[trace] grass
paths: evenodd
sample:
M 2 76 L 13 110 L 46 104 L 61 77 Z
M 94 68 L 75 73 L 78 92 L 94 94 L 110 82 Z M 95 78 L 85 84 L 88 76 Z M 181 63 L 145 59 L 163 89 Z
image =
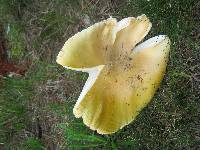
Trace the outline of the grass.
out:
M 10 32 L 6 36 L 9 42 L 9 47 L 11 50 L 11 58 L 15 61 L 21 63 L 27 61 L 31 62 L 28 71 L 24 77 L 5 77 L 0 80 L 0 148 L 7 149 L 97 149 L 196 149 L 200 148 L 200 113 L 199 109 L 200 89 L 199 90 L 200 62 L 200 37 L 199 32 L 200 2 L 193 0 L 184 1 L 180 0 L 131 0 L 123 2 L 115 0 L 116 1 L 70 0 L 32 1 L 22 0 L 18 1 L 14 0 L 9 1 L 1 0 L 0 2 L 1 18 L 0 22 L 3 22 L 5 29 L 10 25 Z M 75 72 L 70 70 L 65 70 L 55 63 L 56 56 L 63 44 L 70 36 L 88 26 L 111 15 L 119 19 L 129 16 L 137 16 L 141 14 L 146 14 L 150 19 L 153 24 L 152 30 L 146 38 L 161 34 L 165 34 L 169 36 L 172 42 L 170 58 L 166 74 L 161 86 L 154 97 L 151 103 L 139 114 L 136 120 L 123 129 L 112 135 L 106 136 L 99 135 L 95 132 L 90 130 L 83 124 L 81 119 L 74 118 L 72 110 L 84 83 L 87 78 L 87 74 Z
M 31 85 L 28 80 L 22 79 L 13 79 L 8 77 L 8 78 L 3 79 L 3 85 L 1 85 L 0 96 L 0 101 L 1 105 L 0 108 L 0 131 L 1 129 L 0 136 L 0 143 L 4 145 L 8 142 L 15 142 L 11 140 L 14 138 L 13 136 L 18 134 L 26 127 L 27 111 L 26 105 L 28 100 L 32 97 L 32 93 L 31 92 L 32 88 Z
M 46 149 L 38 139 L 30 138 L 26 141 L 25 141 L 19 149 L 20 150 L 31 150 L 29 149 L 34 150 L 46 150 Z

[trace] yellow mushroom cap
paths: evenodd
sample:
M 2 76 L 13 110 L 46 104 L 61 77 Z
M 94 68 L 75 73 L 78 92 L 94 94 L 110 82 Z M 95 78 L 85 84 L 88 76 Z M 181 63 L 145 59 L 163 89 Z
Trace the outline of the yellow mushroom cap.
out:
M 98 133 L 103 134 L 110 134 L 117 131 L 134 120 L 138 113 L 149 103 L 161 82 L 165 72 L 169 54 L 170 46 L 170 41 L 168 37 L 164 35 L 154 37 L 138 45 L 137 45 L 148 33 L 151 27 L 151 24 L 148 18 L 144 15 L 135 18 L 133 17 L 126 18 L 118 22 L 114 18 L 110 18 L 101 22 L 97 23 L 82 31 L 76 34 L 68 40 L 63 47 L 57 58 L 57 62 L 63 66 L 74 70 L 88 72 L 89 76 L 77 101 L 74 107 L 73 112 L 76 117 L 83 117 L 83 122 L 93 130 L 97 130 Z

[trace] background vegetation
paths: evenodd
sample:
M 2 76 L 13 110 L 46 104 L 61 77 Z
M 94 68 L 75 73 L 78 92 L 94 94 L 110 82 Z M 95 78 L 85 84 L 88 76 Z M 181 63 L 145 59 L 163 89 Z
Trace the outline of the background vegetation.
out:
M 0 21 L 4 28 L 5 37 L 7 40 L 7 52 L 10 60 L 16 63 L 25 65 L 29 68 L 24 76 L 10 75 L 0 77 L 0 149 L 40 150 L 51 149 L 146 149 L 200 149 L 200 37 L 200 1 L 194 0 L 128 0 L 126 1 L 118 0 L 10 0 L 0 0 Z M 73 34 L 94 23 L 111 16 L 121 19 L 128 16 L 137 16 L 145 13 L 153 23 L 153 27 L 147 38 L 151 37 L 155 35 L 164 34 L 168 35 L 172 41 L 170 59 L 165 77 L 163 82 L 152 101 L 139 115 L 136 120 L 118 132 L 112 135 L 100 135 L 90 130 L 83 124 L 81 119 L 75 119 L 72 113 L 72 108 L 75 103 L 84 83 L 87 78 L 87 74 L 64 69 L 55 63 L 56 56 L 67 39 Z

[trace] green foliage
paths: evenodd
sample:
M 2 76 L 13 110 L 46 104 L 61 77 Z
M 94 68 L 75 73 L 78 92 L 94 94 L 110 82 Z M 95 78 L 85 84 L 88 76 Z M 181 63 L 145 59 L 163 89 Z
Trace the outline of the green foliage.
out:
M 63 105 L 55 103 L 50 103 L 49 105 L 50 109 L 51 109 L 55 112 L 57 112 L 55 113 L 59 116 L 65 116 L 67 113 L 67 108 L 64 103 L 64 105 Z
M 31 84 L 29 80 L 23 79 L 17 79 L 7 77 L 3 79 L 3 85 L 1 85 L 0 92 L 0 139 L 0 143 L 4 143 L 9 141 L 10 138 L 18 132 L 25 128 L 26 124 L 25 121 L 27 109 L 26 106 L 27 102 L 32 96 L 32 89 Z
M 7 23 L 8 22 L 11 20 L 13 20 L 18 19 L 19 15 L 22 15 L 20 14 L 22 9 L 27 6 L 28 2 L 30 5 L 31 1 L 32 0 L 0 0 L 0 13 L 1 19 Z
M 32 82 L 38 83 L 39 82 L 44 82 L 49 78 L 53 79 L 54 78 L 58 77 L 60 75 L 58 74 L 59 70 L 57 69 L 57 65 L 50 64 L 44 61 L 36 60 L 35 61 L 31 66 L 27 73 L 27 78 Z
M 153 25 L 152 29 L 150 33 L 147 38 L 157 35 L 162 34 L 168 35 L 171 40 L 172 45 L 171 48 L 171 63 L 175 63 L 176 67 L 176 62 L 184 60 L 179 58 L 179 56 L 181 52 L 177 50 L 180 41 L 183 36 L 188 34 L 195 26 L 195 23 L 192 18 L 192 7 L 195 6 L 195 0 L 181 1 L 183 0 L 172 0 L 168 1 L 164 0 L 149 0 L 151 1 L 143 0 L 132 0 L 128 2 L 127 9 L 122 9 L 122 13 L 126 16 L 128 16 L 133 13 L 134 13 L 134 15 L 146 14 L 150 19 Z
M 0 86 L 0 139 L 0 143 L 4 143 L 5 144 L 10 142 L 9 140 L 15 135 L 27 127 L 28 122 L 27 122 L 29 118 L 27 118 L 28 114 L 27 105 L 28 104 L 30 100 L 32 100 L 34 94 L 35 94 L 33 90 L 34 86 L 35 85 L 40 82 L 43 82 L 49 78 L 53 78 L 54 74 L 48 74 L 46 73 L 52 69 L 51 65 L 50 65 L 44 62 L 37 61 L 27 73 L 27 77 L 26 78 L 10 77 L 6 77 L 2 79 Z M 37 72 L 32 72 L 33 70 L 37 70 Z
M 47 150 L 38 139 L 30 138 L 28 138 L 22 145 L 19 149 L 20 150 Z
M 95 147 L 105 145 L 107 142 L 107 140 L 102 137 L 98 135 L 90 134 L 89 133 L 82 123 L 75 123 L 77 124 L 70 123 L 70 125 L 68 126 L 64 124 L 60 124 L 59 127 L 61 127 L 64 131 L 64 135 L 66 139 L 66 147 L 76 149 L 74 148 L 79 148 L 79 149 L 88 147 Z
M 76 19 L 70 16 L 65 16 L 53 10 L 51 11 L 50 11 L 41 16 L 40 21 L 41 19 L 41 24 L 44 29 L 41 33 L 40 36 L 43 40 L 48 39 L 49 39 L 54 36 L 59 36 L 63 33 L 63 29 L 65 29 L 67 24 L 74 24 L 76 20 L 74 20 Z
M 74 121 L 70 121 L 70 123 L 63 124 L 59 124 L 58 127 L 62 129 L 63 129 L 64 135 L 66 142 L 65 146 L 67 147 L 65 148 L 76 149 L 84 149 L 91 148 L 106 149 L 110 149 L 117 150 L 123 148 L 127 149 L 132 147 L 135 145 L 139 144 L 139 142 L 137 138 L 133 138 L 132 136 L 124 138 L 125 139 L 120 139 L 120 137 L 117 137 L 121 134 L 124 134 L 126 132 L 119 132 L 113 135 L 107 135 L 109 136 L 104 135 L 100 135 L 88 129 L 89 128 L 85 126 L 81 120 L 77 121 L 78 120 L 72 120 Z

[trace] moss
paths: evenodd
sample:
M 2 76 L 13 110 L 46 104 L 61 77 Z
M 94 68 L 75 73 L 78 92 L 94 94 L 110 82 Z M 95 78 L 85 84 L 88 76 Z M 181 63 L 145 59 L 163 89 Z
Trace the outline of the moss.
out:
M 18 60 L 22 59 L 22 56 L 23 58 L 25 52 L 25 48 L 23 36 L 23 32 L 21 28 L 17 23 L 16 25 L 13 21 L 11 24 L 8 24 L 7 29 L 7 36 L 9 44 L 9 49 L 8 51 L 10 59 L 14 60 Z

